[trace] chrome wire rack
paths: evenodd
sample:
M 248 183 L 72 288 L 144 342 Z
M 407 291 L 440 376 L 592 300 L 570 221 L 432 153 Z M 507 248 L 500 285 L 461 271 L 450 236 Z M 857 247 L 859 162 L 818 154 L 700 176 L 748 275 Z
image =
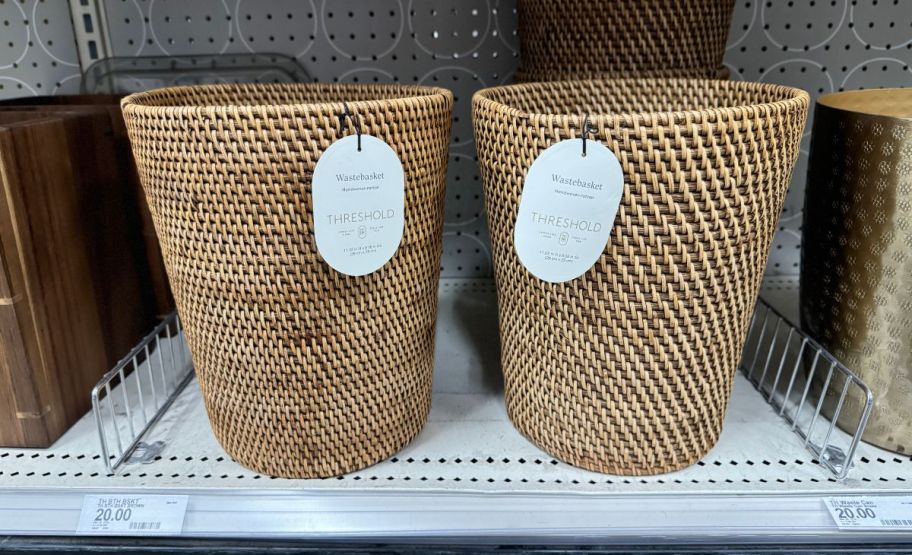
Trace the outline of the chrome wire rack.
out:
M 803 441 L 805 446 L 821 465 L 833 473 L 837 479 L 844 479 L 851 468 L 856 449 L 865 429 L 873 407 L 874 400 L 872 392 L 862 380 L 815 341 L 809 337 L 761 298 L 755 308 L 742 357 L 740 368 L 747 378 L 790 427 Z M 856 420 L 843 413 L 847 399 L 854 397 L 863 408 Z
M 142 443 L 144 435 L 161 418 L 193 376 L 193 368 L 181 325 L 176 311 L 165 319 L 95 385 L 91 394 L 93 411 L 98 429 L 103 460 L 109 473 L 113 473 L 135 453 L 153 448 Z

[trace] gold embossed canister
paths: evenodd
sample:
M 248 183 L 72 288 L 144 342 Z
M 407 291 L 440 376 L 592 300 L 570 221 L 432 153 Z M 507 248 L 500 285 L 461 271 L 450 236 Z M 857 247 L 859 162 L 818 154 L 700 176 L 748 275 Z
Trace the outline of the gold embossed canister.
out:
M 817 104 L 805 201 L 801 269 L 801 326 L 867 383 L 875 395 L 874 410 L 863 439 L 895 452 L 912 453 L 912 89 L 848 91 L 820 97 Z M 838 422 L 842 428 L 854 430 L 863 408 L 862 399 L 848 396 Z M 832 414 L 833 401 L 827 404 Z

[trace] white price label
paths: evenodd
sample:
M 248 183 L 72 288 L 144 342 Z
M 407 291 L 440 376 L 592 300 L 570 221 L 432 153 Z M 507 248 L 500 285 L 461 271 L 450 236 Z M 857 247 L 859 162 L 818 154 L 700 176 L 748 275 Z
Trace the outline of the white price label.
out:
M 855 530 L 872 529 L 882 530 L 886 529 L 907 530 L 912 529 L 912 496 L 864 496 L 862 497 L 832 497 L 824 499 L 826 506 L 839 529 L 851 529 Z
M 104 535 L 166 535 L 179 534 L 182 530 L 189 497 L 185 495 L 86 495 L 84 501 L 77 528 L 77 533 Z

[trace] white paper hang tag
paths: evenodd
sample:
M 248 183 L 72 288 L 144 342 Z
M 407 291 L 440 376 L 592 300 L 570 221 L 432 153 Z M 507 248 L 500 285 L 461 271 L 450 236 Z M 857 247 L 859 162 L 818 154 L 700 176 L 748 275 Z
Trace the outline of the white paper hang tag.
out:
M 589 270 L 601 256 L 609 238 L 623 193 L 623 171 L 618 160 L 610 149 L 593 140 L 586 140 L 586 155 L 583 156 L 583 139 L 570 139 L 554 144 L 539 155 L 528 171 L 525 179 L 514 234 L 514 243 L 518 257 L 527 270 L 538 278 L 551 283 L 560 283 L 575 279 Z
M 360 139 L 361 149 L 356 135 L 347 136 L 334 142 L 321 156 L 314 171 L 312 185 L 315 237 L 318 250 L 325 261 L 338 272 L 352 276 L 362 276 L 378 270 L 392 258 L 401 243 L 404 227 L 404 173 L 401 162 L 393 149 L 381 139 L 361 134 Z

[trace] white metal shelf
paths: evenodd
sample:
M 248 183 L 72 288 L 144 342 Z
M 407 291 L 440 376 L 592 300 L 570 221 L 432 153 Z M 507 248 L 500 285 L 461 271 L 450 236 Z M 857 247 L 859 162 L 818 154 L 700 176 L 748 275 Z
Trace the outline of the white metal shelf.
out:
M 95 423 L 87 416 L 48 450 L 0 450 L 0 533 L 73 534 L 83 494 L 93 492 L 189 493 L 190 499 L 185 536 L 410 538 L 447 537 L 467 539 L 524 538 L 525 542 L 563 539 L 620 540 L 637 536 L 708 540 L 728 534 L 751 540 L 851 539 L 861 537 L 838 534 L 821 501 L 827 495 L 911 493 L 912 459 L 862 444 L 857 464 L 846 481 L 836 481 L 809 456 L 802 443 L 739 373 L 719 444 L 700 463 L 676 473 L 643 478 L 608 476 L 578 469 L 553 459 L 526 440 L 508 421 L 504 407 L 498 357 L 496 299 L 491 281 L 454 279 L 441 282 L 434 399 L 429 421 L 418 438 L 394 457 L 375 466 L 342 477 L 319 480 L 283 480 L 261 475 L 235 464 L 214 439 L 194 380 L 145 439 L 164 442 L 163 452 L 148 463 L 128 463 L 115 475 L 107 474 L 99 457 Z M 794 280 L 780 278 L 767 280 L 763 295 L 789 317 L 794 317 L 797 290 Z M 912 539 L 901 533 L 893 539 Z

